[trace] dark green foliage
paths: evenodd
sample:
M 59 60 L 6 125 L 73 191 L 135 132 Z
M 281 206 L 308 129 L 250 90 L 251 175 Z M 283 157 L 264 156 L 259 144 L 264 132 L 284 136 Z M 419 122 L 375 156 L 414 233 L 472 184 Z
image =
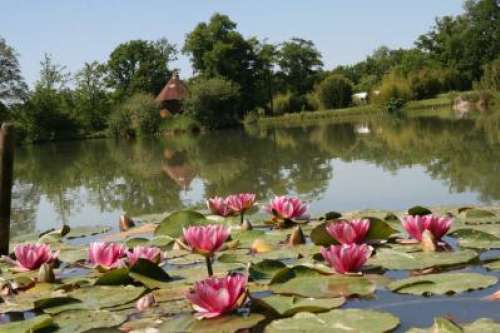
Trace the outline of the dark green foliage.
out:
M 110 117 L 108 122 L 109 130 L 114 136 L 126 136 L 147 135 L 156 134 L 158 131 L 160 123 L 159 106 L 154 100 L 153 96 L 145 93 L 137 93 L 126 100 L 115 108 Z
M 323 108 L 328 109 L 339 108 L 346 107 L 350 105 L 352 100 L 353 88 L 352 83 L 345 77 L 341 75 L 337 74 L 333 74 L 324 79 L 316 88 L 316 93 Z
M 392 73 L 385 76 L 378 90 L 378 94 L 373 94 L 372 99 L 375 103 L 391 112 L 397 110 L 398 110 L 404 106 L 406 102 L 410 100 L 411 96 L 411 90 L 409 85 L 406 79 L 400 76 L 396 73 Z
M 240 105 L 241 98 L 240 91 L 237 85 L 228 80 L 221 78 L 203 79 L 201 78 L 194 81 L 190 88 L 190 94 L 186 102 L 186 108 L 191 115 L 204 127 L 211 129 L 228 127 L 237 125 L 242 116 L 243 112 Z
M 488 89 L 496 92 L 500 92 L 500 56 L 496 60 L 484 66 L 484 73 L 478 86 L 483 89 Z
M 418 100 L 435 97 L 442 89 L 440 78 L 433 69 L 423 69 L 416 72 L 409 73 L 408 78 L 411 94 L 412 99 Z
M 280 114 L 299 112 L 304 110 L 307 102 L 305 97 L 296 95 L 290 92 L 286 92 L 288 93 L 280 94 L 276 95 L 273 99 L 273 113 L 276 115 L 282 115 Z
M 21 74 L 21 71 L 15 50 L 7 44 L 5 40 L 0 35 L 0 108 L 9 104 L 21 101 L 26 97 L 27 90 L 27 86 Z

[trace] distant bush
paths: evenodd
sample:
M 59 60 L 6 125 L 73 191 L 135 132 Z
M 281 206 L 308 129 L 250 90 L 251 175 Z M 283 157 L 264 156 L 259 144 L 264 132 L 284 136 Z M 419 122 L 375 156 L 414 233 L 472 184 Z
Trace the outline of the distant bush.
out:
M 316 89 L 316 93 L 320 102 L 322 107 L 325 109 L 341 108 L 346 107 L 350 105 L 352 100 L 353 88 L 352 82 L 342 75 L 337 74 L 333 74 L 325 78 L 322 82 L 317 85 Z
M 496 92 L 500 92 L 500 57 L 491 63 L 484 66 L 484 72 L 480 82 L 479 83 L 478 88 L 483 89 L 487 89 Z
M 441 91 L 442 87 L 439 77 L 436 72 L 430 69 L 425 68 L 418 71 L 412 72 L 408 74 L 408 80 L 411 92 L 412 99 L 418 100 L 430 98 L 434 97 Z
M 380 86 L 378 89 L 378 94 L 373 95 L 372 99 L 374 103 L 388 110 L 393 111 L 395 107 L 401 108 L 405 104 L 412 98 L 410 86 L 406 79 L 394 73 L 385 75 Z
M 110 116 L 108 121 L 109 131 L 116 136 L 124 136 L 147 135 L 156 134 L 158 131 L 160 122 L 159 107 L 155 101 L 153 96 L 145 93 L 138 93 L 133 95 L 117 106 Z
M 306 103 L 306 109 L 311 111 L 315 111 L 321 109 L 321 103 L 318 96 L 315 92 L 312 92 L 305 95 Z
M 186 101 L 185 106 L 189 113 L 204 127 L 211 129 L 228 127 L 237 125 L 244 113 L 240 108 L 241 103 L 240 96 L 239 87 L 231 81 L 220 78 L 214 78 L 208 79 L 200 78 L 191 83 L 189 96 Z
M 273 101 L 273 113 L 276 115 L 283 115 L 281 114 L 300 112 L 304 110 L 306 106 L 306 98 L 303 96 L 296 95 L 290 92 L 286 92 L 288 93 L 275 95 Z

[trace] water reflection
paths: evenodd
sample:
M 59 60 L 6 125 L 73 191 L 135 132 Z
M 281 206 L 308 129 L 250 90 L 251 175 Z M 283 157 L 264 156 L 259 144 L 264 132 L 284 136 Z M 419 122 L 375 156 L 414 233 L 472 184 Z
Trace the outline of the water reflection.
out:
M 383 208 L 404 208 L 416 202 L 434 204 L 500 201 L 500 113 L 479 115 L 475 118 L 455 119 L 436 117 L 398 118 L 381 116 L 358 121 L 289 128 L 258 128 L 210 133 L 197 136 L 181 136 L 132 142 L 120 142 L 112 140 L 99 140 L 41 145 L 18 148 L 15 172 L 14 214 L 15 234 L 53 227 L 63 223 L 78 224 L 115 223 L 118 215 L 123 212 L 135 215 L 179 209 L 188 205 L 202 206 L 205 197 L 240 191 L 256 192 L 259 198 L 267 198 L 274 194 L 293 193 L 312 203 L 312 210 L 318 212 L 326 209 Z

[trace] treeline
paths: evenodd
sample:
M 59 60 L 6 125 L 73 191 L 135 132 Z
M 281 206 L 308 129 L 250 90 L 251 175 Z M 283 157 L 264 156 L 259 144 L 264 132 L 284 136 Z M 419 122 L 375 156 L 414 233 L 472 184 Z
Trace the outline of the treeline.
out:
M 253 37 L 245 38 L 237 29 L 237 24 L 225 15 L 215 14 L 206 22 L 199 23 L 186 37 L 181 52 L 190 58 L 194 74 L 188 83 L 189 96 L 184 105 L 187 114 L 205 128 L 218 128 L 238 125 L 246 115 L 270 115 L 307 110 L 340 108 L 353 104 L 352 95 L 356 93 L 383 106 L 404 104 L 407 100 L 429 98 L 441 92 L 469 90 L 474 87 L 498 91 L 500 86 L 500 8 L 495 0 L 467 0 L 462 15 L 438 18 L 431 30 L 417 39 L 412 49 L 390 49 L 382 46 L 361 62 L 328 70 L 324 68 L 321 54 L 312 41 L 296 38 L 277 44 L 271 44 Z M 30 141 L 49 140 L 63 137 L 105 133 L 117 135 L 136 135 L 160 132 L 164 120 L 160 119 L 154 99 L 170 77 L 173 70 L 171 64 L 180 51 L 165 39 L 155 41 L 135 40 L 119 45 L 110 55 L 105 63 L 87 63 L 75 74 L 71 74 L 48 55 L 41 62 L 40 76 L 33 89 L 29 91 L 23 80 L 15 51 L 0 38 L 0 120 L 10 119 L 17 123 L 25 140 Z

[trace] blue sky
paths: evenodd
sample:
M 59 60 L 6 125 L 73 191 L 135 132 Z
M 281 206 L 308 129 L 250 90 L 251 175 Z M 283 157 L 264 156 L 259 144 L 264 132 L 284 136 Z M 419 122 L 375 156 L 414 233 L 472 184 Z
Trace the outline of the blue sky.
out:
M 2 2 L 0 13 L 0 35 L 18 51 L 24 77 L 31 84 L 37 80 L 40 60 L 45 52 L 52 54 L 57 62 L 65 66 L 74 73 L 86 62 L 95 60 L 105 61 L 110 53 L 119 43 L 134 39 L 157 39 L 164 36 L 181 48 L 185 36 L 198 22 L 207 20 L 215 12 L 226 14 L 238 23 L 238 30 L 247 37 L 254 36 L 275 43 L 294 37 L 311 39 L 322 53 L 326 69 L 341 64 L 352 64 L 362 59 L 380 45 L 392 47 L 410 47 L 417 36 L 429 30 L 436 16 L 459 14 L 462 10 L 462 0 L 425 0 L 413 1 L 391 0 L 255 0 L 251 1 L 235 0 L 141 0 L 7 0 Z M 182 54 L 173 66 L 181 68 L 181 75 L 188 76 L 191 72 L 189 60 Z

